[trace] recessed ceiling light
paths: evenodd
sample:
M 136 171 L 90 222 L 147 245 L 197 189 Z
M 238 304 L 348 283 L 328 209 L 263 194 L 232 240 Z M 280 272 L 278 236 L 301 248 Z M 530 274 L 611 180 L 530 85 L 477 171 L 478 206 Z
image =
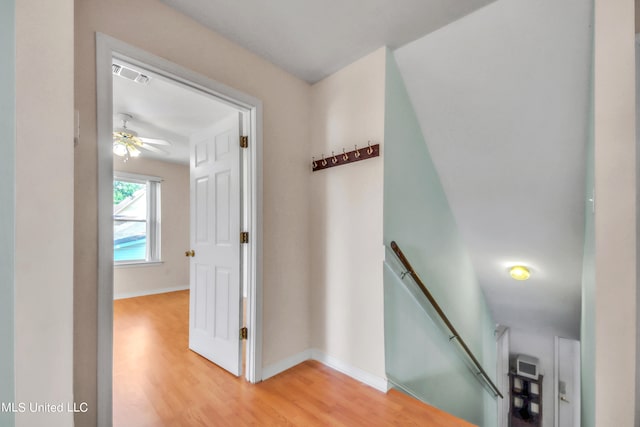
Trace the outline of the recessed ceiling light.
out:
M 510 268 L 509 272 L 512 278 L 516 280 L 521 280 L 519 281 L 527 280 L 530 276 L 530 272 L 528 268 L 524 266 L 514 266 Z

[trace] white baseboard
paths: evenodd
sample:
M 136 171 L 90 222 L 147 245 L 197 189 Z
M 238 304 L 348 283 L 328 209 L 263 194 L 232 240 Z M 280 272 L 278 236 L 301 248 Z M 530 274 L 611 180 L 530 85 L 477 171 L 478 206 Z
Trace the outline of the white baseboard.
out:
M 382 378 L 348 364 L 334 357 L 329 355 L 318 349 L 308 349 L 263 368 L 263 380 L 270 378 L 295 366 L 307 360 L 315 360 L 360 382 L 384 393 L 389 390 L 389 384 L 386 378 Z
M 189 290 L 189 285 L 181 286 L 148 290 L 143 291 L 127 292 L 118 293 L 114 294 L 114 300 L 130 298 L 144 296 L 166 293 L 185 290 Z
M 265 380 L 272 377 L 293 367 L 307 360 L 311 360 L 311 350 L 309 349 L 284 359 L 280 361 L 265 367 L 263 367 L 262 374 L 262 379 Z
M 318 349 L 312 349 L 312 358 L 331 368 L 336 370 L 373 388 L 385 393 L 390 389 L 386 378 L 379 377 L 361 369 L 353 366 L 339 359 L 329 355 Z

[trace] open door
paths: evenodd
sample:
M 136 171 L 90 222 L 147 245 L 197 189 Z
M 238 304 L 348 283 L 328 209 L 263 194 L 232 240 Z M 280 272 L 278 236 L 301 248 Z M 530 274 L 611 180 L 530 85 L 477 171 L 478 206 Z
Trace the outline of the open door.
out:
M 187 254 L 190 258 L 190 303 L 189 348 L 238 377 L 241 373 L 242 362 L 240 357 L 241 297 L 240 207 L 241 193 L 240 179 L 241 175 L 239 140 L 240 129 L 239 113 L 217 123 L 212 128 L 191 137 L 190 169 L 191 249 Z

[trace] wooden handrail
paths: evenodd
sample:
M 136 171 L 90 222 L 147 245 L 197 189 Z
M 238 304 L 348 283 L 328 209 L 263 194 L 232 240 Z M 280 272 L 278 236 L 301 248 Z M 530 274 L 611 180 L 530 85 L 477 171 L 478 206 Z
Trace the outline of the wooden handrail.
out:
M 415 271 L 412 266 L 403 253 L 396 242 L 392 240 L 391 247 L 394 252 L 403 265 L 406 270 L 406 274 L 410 275 L 438 314 L 449 329 L 453 335 L 450 340 L 455 338 L 468 356 L 472 361 L 479 372 L 490 385 L 495 394 L 503 398 L 503 396 L 471 351 L 443 311 L 435 299 L 426 287 Z

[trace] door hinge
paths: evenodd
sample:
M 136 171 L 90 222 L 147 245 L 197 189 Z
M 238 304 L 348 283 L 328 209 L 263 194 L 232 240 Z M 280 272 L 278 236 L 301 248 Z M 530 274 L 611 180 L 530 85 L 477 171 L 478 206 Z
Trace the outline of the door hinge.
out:
M 249 233 L 247 232 L 241 232 L 240 235 L 240 242 L 241 244 L 245 244 L 249 242 Z
M 245 340 L 248 339 L 248 328 L 246 327 L 242 327 L 240 330 L 240 338 L 241 340 Z
M 247 148 L 248 146 L 248 136 L 240 136 L 240 147 L 243 148 Z

